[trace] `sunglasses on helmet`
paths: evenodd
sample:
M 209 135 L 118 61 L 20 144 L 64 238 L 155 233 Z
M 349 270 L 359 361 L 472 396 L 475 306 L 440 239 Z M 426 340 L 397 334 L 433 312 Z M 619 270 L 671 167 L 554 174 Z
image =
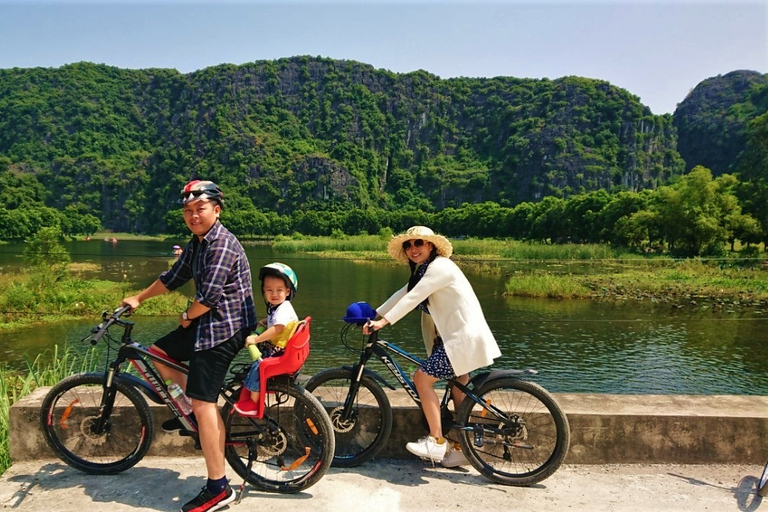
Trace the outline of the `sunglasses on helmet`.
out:
M 196 198 L 209 192 L 205 190 L 192 190 L 194 191 L 184 192 L 180 193 L 180 198 L 185 201 L 188 201 L 192 199 L 192 198 Z
M 182 193 L 180 196 L 179 202 L 185 205 L 188 203 L 198 199 L 204 196 L 203 199 L 212 199 L 218 202 L 218 199 L 215 198 L 214 194 L 212 194 L 210 190 L 195 190 L 190 192 Z
M 402 243 L 402 248 L 405 252 L 406 251 L 411 248 L 412 245 L 417 248 L 423 246 L 425 242 L 423 239 L 418 239 L 411 241 L 409 240 Z

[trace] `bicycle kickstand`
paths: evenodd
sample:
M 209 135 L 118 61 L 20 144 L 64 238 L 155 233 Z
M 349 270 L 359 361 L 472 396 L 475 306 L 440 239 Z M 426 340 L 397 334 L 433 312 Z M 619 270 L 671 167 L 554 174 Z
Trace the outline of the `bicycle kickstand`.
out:
M 239 504 L 242 500 L 244 496 L 245 492 L 245 487 L 247 483 L 247 477 L 250 473 L 253 465 L 253 462 L 256 456 L 256 449 L 253 440 L 247 440 L 248 446 L 248 461 L 246 471 L 245 473 L 246 475 L 240 487 L 237 499 L 236 498 L 235 504 Z

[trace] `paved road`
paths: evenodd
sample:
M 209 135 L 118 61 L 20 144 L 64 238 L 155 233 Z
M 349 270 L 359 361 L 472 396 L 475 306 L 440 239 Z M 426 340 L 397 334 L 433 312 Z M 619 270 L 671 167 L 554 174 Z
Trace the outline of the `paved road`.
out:
M 755 484 L 761 467 L 747 465 L 612 465 L 608 466 L 566 465 L 544 482 L 529 488 L 508 487 L 488 482 L 471 469 L 450 470 L 413 460 L 384 459 L 368 463 L 358 468 L 344 469 L 332 468 L 319 483 L 302 493 L 287 495 L 266 494 L 249 489 L 241 504 L 222 509 L 234 511 L 259 510 L 271 512 L 297 512 L 304 511 L 355 512 L 508 511 L 564 512 L 599 511 L 670 511 L 681 512 L 768 511 L 768 506 L 755 494 Z M 17 511 L 70 512 L 109 511 L 175 511 L 203 485 L 203 459 L 187 458 L 147 458 L 134 468 L 120 475 L 100 477 L 85 475 L 55 460 L 26 462 L 13 465 L 0 479 L 0 508 Z

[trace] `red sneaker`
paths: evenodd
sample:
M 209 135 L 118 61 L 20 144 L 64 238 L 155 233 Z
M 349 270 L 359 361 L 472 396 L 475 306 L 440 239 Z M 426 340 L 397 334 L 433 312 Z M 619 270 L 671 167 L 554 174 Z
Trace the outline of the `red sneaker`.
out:
M 225 489 L 215 496 L 211 495 L 208 491 L 206 486 L 203 486 L 201 491 L 196 498 L 188 502 L 182 507 L 181 512 L 212 512 L 226 506 L 236 499 L 235 492 L 228 484 Z
M 257 404 L 249 398 L 241 398 L 234 406 L 234 410 L 238 413 L 243 416 L 255 416 L 257 413 Z

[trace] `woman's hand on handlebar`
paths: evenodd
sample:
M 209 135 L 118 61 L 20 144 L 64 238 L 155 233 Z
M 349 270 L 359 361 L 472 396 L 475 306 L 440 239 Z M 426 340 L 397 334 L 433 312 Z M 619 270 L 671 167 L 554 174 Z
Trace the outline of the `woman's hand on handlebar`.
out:
M 385 318 L 381 318 L 378 320 L 372 320 L 367 322 L 363 327 L 363 334 L 370 334 L 380 329 L 389 324 L 389 322 Z

